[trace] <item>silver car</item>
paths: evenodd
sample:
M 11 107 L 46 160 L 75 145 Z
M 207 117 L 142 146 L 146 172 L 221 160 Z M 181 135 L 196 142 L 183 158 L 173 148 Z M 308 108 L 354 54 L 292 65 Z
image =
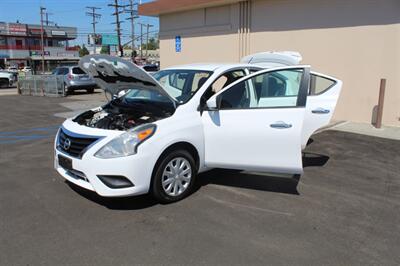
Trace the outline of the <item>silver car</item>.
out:
M 85 90 L 89 93 L 93 93 L 95 88 L 97 87 L 97 86 L 93 79 L 88 76 L 79 66 L 65 66 L 61 67 L 57 67 L 53 72 L 53 75 L 60 75 L 64 76 L 64 78 L 65 94 L 66 94 L 70 93 L 75 90 Z

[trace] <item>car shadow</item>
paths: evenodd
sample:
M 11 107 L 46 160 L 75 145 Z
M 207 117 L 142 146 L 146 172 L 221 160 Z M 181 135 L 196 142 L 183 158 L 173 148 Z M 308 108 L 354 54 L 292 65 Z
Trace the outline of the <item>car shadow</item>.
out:
M 92 191 L 82 188 L 68 181 L 65 181 L 70 188 L 81 196 L 89 200 L 105 207 L 109 209 L 116 210 L 138 210 L 147 208 L 159 204 L 156 200 L 149 195 L 145 195 L 126 197 L 101 197 L 96 193 Z
M 269 173 L 262 173 L 222 169 L 215 169 L 199 175 L 197 189 L 198 189 L 209 184 L 213 184 L 231 187 L 242 188 L 279 193 L 282 193 L 295 195 L 299 195 L 297 187 L 301 177 L 300 175 L 285 175 Z M 322 167 L 328 162 L 329 156 L 318 154 L 317 153 L 303 152 L 303 167 Z
M 252 189 L 250 190 L 255 190 L 298 195 L 297 186 L 300 179 L 300 175 L 282 176 L 271 174 L 260 173 L 240 171 L 236 171 L 225 169 L 214 169 L 199 175 L 196 189 L 212 184 L 230 187 Z
M 301 175 L 282 175 L 266 173 L 246 172 L 246 171 L 223 169 L 214 169 L 209 171 L 199 174 L 194 190 L 192 194 L 197 192 L 202 187 L 212 184 L 230 187 L 243 188 L 247 189 L 295 195 L 300 195 L 297 188 Z M 89 200 L 112 210 L 138 210 L 151 207 L 155 205 L 159 204 L 156 200 L 149 195 L 134 196 L 130 197 L 112 198 L 102 197 L 94 192 L 82 188 L 68 181 L 65 181 L 71 189 L 83 197 Z M 303 167 L 322 167 L 328 162 L 329 156 L 308 152 L 303 152 Z

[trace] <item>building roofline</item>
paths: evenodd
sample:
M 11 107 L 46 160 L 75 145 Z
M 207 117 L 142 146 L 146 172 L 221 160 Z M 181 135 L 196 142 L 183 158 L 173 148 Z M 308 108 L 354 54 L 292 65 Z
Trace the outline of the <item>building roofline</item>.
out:
M 194 9 L 202 8 L 221 5 L 229 4 L 238 2 L 241 0 L 159 0 L 147 3 L 139 5 L 139 14 L 147 16 L 158 16 L 163 14 L 172 13 Z

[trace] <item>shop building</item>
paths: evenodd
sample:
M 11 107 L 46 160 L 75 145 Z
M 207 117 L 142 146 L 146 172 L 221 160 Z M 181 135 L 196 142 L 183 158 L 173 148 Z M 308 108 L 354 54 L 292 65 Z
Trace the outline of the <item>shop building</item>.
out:
M 21 67 L 28 66 L 35 70 L 41 70 L 42 57 L 41 36 L 41 26 L 32 24 L 10 23 L 0 22 L 0 67 L 15 66 Z M 53 26 L 44 26 L 43 32 L 44 36 L 44 48 L 45 70 L 50 71 L 56 66 L 62 64 L 74 64 L 78 62 L 79 58 L 78 47 L 69 47 L 69 42 L 77 38 L 77 28 L 73 27 Z

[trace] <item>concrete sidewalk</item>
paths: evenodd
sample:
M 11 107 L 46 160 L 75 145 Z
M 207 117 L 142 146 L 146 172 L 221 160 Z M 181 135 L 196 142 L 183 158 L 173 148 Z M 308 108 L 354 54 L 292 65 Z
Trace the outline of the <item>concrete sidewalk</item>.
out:
M 340 131 L 353 133 L 383 138 L 389 139 L 400 140 L 400 127 L 387 126 L 383 126 L 379 130 L 372 125 L 367 123 L 344 121 L 342 122 L 331 123 L 331 126 L 329 126 L 324 130 L 332 129 Z
M 17 93 L 17 89 L 16 87 L 12 87 L 10 88 L 0 88 L 0 96 L 4 96 L 15 95 L 19 94 Z

